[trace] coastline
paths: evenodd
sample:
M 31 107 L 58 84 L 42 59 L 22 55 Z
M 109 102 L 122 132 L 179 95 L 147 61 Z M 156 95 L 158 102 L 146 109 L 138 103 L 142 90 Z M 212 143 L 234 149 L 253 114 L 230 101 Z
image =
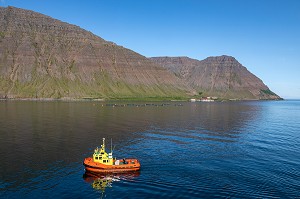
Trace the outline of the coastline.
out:
M 0 101 L 107 101 L 104 99 L 92 99 L 76 98 L 0 98 Z
M 63 97 L 65 98 L 0 98 L 0 101 L 43 101 L 45 102 L 50 101 L 79 102 L 88 102 L 90 101 L 97 102 L 124 101 L 134 101 L 139 102 L 137 101 L 146 102 L 151 102 L 155 101 L 160 102 L 166 101 L 173 102 L 179 102 L 190 101 L 191 99 L 192 98 L 187 98 L 167 97 L 155 97 L 135 98 L 106 98 L 108 99 L 100 98 L 87 98 L 89 97 L 81 98 L 67 98 Z M 280 98 L 278 99 L 220 99 L 212 101 L 213 102 L 232 102 L 251 101 L 281 101 L 286 99 Z

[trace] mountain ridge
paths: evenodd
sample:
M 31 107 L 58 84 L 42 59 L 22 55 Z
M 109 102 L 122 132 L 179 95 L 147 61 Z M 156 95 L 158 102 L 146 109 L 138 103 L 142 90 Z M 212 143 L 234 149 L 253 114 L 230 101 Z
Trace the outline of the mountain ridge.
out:
M 223 55 L 221 56 L 212 56 L 202 60 L 193 59 L 185 56 L 177 57 L 152 57 L 151 60 L 161 65 L 172 72 L 178 77 L 184 80 L 190 86 L 204 96 L 215 96 L 220 98 L 249 99 L 280 99 L 280 97 L 274 93 L 256 76 L 249 71 L 246 67 L 241 64 L 232 56 Z
M 132 99 L 136 98 L 143 99 L 167 98 L 172 99 L 185 99 L 197 96 L 215 96 L 226 99 L 232 98 L 239 99 L 279 99 L 280 97 L 274 93 L 257 77 L 251 73 L 233 57 L 227 56 L 209 57 L 201 61 L 187 57 L 166 57 L 148 58 L 133 51 L 106 40 L 75 25 L 70 24 L 36 12 L 9 6 L 10 7 L 0 7 L 0 98 L 52 98 L 59 99 L 63 98 L 72 99 L 92 98 L 111 99 Z
M 18 8 L 10 7 L 4 8 L 0 6 L 0 97 L 5 98 L 80 98 L 84 97 L 99 98 L 165 97 L 185 97 L 194 91 L 172 73 L 151 61 L 145 57 L 131 50 L 107 41 L 89 32 L 84 30 L 78 26 L 72 25 L 39 13 Z

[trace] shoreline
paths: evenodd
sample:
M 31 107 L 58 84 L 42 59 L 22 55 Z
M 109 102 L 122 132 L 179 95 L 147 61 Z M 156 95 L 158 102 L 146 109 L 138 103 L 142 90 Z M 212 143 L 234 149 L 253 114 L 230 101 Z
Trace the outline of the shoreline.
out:
M 0 98 L 0 101 L 107 101 L 104 99 L 87 99 L 81 98 L 83 99 L 71 98 L 62 98 L 58 99 L 52 98 Z
M 122 101 L 134 101 L 139 102 L 137 101 L 146 102 L 151 102 L 155 101 L 160 102 L 166 101 L 173 102 L 191 102 L 190 99 L 185 99 L 165 98 L 123 98 L 115 99 L 91 98 L 58 98 L 60 99 L 52 98 L 0 98 L 0 101 L 41 101 L 45 102 L 49 101 L 55 101 L 74 102 L 103 102 Z M 251 101 L 281 101 L 286 99 L 281 98 L 279 99 L 225 99 L 215 100 L 211 102 L 232 102 Z

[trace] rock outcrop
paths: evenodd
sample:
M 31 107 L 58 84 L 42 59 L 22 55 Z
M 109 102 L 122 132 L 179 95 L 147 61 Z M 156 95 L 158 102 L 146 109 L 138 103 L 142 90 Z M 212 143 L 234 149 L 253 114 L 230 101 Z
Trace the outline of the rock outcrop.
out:
M 153 57 L 151 60 L 173 72 L 179 77 L 186 82 L 202 96 L 212 96 L 229 99 L 280 99 L 280 97 L 274 93 L 257 77 L 250 72 L 233 57 L 229 56 L 218 56 L 216 57 L 209 57 L 201 61 L 185 57 Z
M 143 56 L 137 53 L 111 42 L 106 41 L 90 32 L 84 30 L 77 26 L 62 22 L 47 16 L 32 11 L 11 7 L 0 7 L 0 97 L 11 98 L 81 98 L 85 97 L 92 98 L 120 98 L 143 97 L 175 97 L 186 96 L 193 91 L 179 78 L 172 73 Z

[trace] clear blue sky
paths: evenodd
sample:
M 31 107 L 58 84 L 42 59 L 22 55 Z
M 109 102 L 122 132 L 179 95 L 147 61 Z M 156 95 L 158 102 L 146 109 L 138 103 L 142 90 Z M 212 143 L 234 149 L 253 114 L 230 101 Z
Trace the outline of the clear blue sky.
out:
M 186 56 L 200 60 L 209 56 L 228 55 L 233 56 L 250 71 L 263 80 L 268 85 L 270 89 L 284 98 L 300 99 L 300 0 L 89 0 L 85 1 L 49 0 L 0 0 L 0 6 L 10 6 L 33 10 L 81 27 L 103 38 L 133 50 L 145 56 Z

